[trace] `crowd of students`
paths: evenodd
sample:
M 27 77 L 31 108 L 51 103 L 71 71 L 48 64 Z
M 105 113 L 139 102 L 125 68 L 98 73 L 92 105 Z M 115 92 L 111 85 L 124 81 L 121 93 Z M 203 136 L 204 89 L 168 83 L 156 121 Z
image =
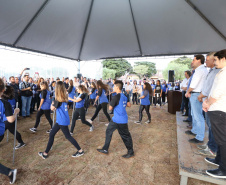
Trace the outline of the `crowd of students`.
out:
M 104 146 L 96 151 L 107 155 L 113 132 L 117 129 L 128 151 L 127 154 L 123 155 L 124 158 L 129 158 L 134 156 L 133 144 L 131 135 L 128 128 L 128 117 L 126 111 L 126 107 L 131 107 L 131 98 L 122 81 L 116 80 L 111 81 L 93 80 L 86 80 L 86 78 L 81 77 L 81 79 L 75 77 L 74 81 L 67 78 L 60 80 L 58 77 L 55 82 L 53 78 L 51 82 L 47 79 L 40 78 L 36 81 L 28 76 L 30 74 L 24 73 L 23 78 L 19 77 L 17 84 L 13 76 L 10 77 L 10 83 L 7 83 L 0 78 L 0 130 L 0 142 L 3 140 L 5 131 L 8 130 L 14 135 L 16 129 L 15 124 L 15 120 L 19 115 L 20 109 L 16 107 L 16 102 L 20 103 L 22 113 L 20 117 L 21 119 L 25 119 L 31 115 L 34 111 L 37 111 L 34 127 L 29 129 L 32 132 L 37 132 L 37 128 L 41 126 L 40 121 L 41 116 L 44 114 L 50 125 L 50 129 L 46 131 L 49 133 L 49 140 L 47 145 L 45 151 L 37 153 L 44 159 L 46 159 L 53 144 L 54 138 L 57 132 L 61 130 L 65 136 L 65 138 L 78 150 L 71 157 L 80 157 L 85 153 L 76 140 L 72 137 L 76 122 L 80 118 L 82 123 L 88 126 L 91 133 L 94 129 L 93 122 L 98 115 L 100 110 L 103 109 L 103 111 L 108 120 L 106 132 L 106 137 Z M 144 79 L 143 83 L 141 86 L 142 90 L 137 102 L 140 104 L 139 118 L 141 118 L 137 123 L 141 124 L 142 115 L 142 111 L 145 109 L 148 115 L 148 121 L 145 123 L 151 123 L 151 116 L 149 110 L 151 102 L 150 102 L 153 92 L 151 85 Z M 15 169 L 10 169 L 1 164 L 0 165 L 0 173 L 7 175 L 10 179 L 10 184 L 15 182 L 17 170 Z M 86 111 L 91 104 L 96 107 L 96 111 L 90 120 L 86 120 Z M 14 148 L 17 149 L 26 146 L 20 133 L 16 130 L 16 138 L 19 144 Z M 70 130 L 69 131 L 70 120 L 68 112 L 69 108 L 74 108 L 73 113 Z M 56 121 L 55 124 L 51 118 L 51 113 L 55 114 L 56 111 Z M 109 103 L 109 109 L 113 115 L 112 119 L 110 116 L 107 109 Z

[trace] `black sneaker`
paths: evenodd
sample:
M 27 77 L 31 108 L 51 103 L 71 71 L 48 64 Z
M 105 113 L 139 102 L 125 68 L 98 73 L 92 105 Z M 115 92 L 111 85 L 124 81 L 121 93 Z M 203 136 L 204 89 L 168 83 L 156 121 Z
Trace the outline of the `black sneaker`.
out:
M 134 153 L 128 153 L 122 156 L 124 158 L 130 158 L 134 156 Z
M 26 146 L 25 143 L 19 143 L 15 148 L 16 150 L 25 146 Z
M 219 166 L 220 165 L 216 163 L 215 159 L 206 157 L 205 160 L 207 162 L 213 165 Z
M 46 132 L 48 135 L 50 133 L 52 129 L 48 130 Z
M 185 134 L 190 135 L 196 136 L 197 135 L 193 133 L 189 130 L 185 131 Z
M 108 154 L 108 151 L 106 150 L 101 149 L 97 149 L 97 151 L 104 154 Z
M 226 172 L 223 171 L 218 168 L 218 169 L 211 170 L 207 170 L 206 173 L 211 176 L 217 178 L 226 178 Z
M 45 159 L 49 156 L 48 155 L 44 155 L 44 152 L 39 152 L 38 155 L 42 157 L 44 159 Z
M 17 169 L 14 169 L 10 171 L 10 175 L 8 176 L 10 180 L 10 184 L 12 184 L 16 181 Z
M 81 152 L 77 151 L 76 153 L 71 156 L 74 157 L 79 157 L 83 155 L 84 155 L 84 151 Z
M 195 138 L 187 140 L 191 143 L 196 143 L 194 144 L 203 143 L 203 141 L 200 141 Z
M 31 131 L 35 133 L 37 130 L 36 128 L 30 128 L 30 132 Z

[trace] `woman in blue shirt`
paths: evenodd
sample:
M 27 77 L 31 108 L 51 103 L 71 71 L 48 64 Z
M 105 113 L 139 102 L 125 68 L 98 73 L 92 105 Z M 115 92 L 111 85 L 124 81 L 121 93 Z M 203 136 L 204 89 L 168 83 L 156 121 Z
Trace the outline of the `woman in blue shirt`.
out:
M 5 122 L 4 124 L 5 118 L 9 123 L 13 123 L 14 122 L 16 118 L 18 113 L 19 113 L 20 109 L 17 108 L 14 110 L 14 114 L 13 115 L 12 108 L 12 107 L 8 101 L 2 100 L 0 97 L 0 141 L 1 140 L 3 139 L 5 130 Z M 12 169 L 8 168 L 0 163 L 0 174 L 2 174 L 8 176 L 10 181 L 10 184 L 12 184 L 15 182 L 17 173 L 17 169 Z M 1 97 L 5 89 L 5 86 L 4 82 L 0 77 L 0 96 Z
M 103 108 L 103 111 L 108 120 L 109 123 L 111 119 L 111 118 L 107 111 L 108 98 L 107 98 L 106 94 L 108 91 L 108 85 L 102 84 L 104 83 L 100 80 L 98 80 L 97 83 L 98 93 L 96 98 L 95 101 L 94 106 L 97 102 L 99 98 L 99 104 L 96 109 L 95 113 L 91 119 L 91 124 L 97 116 L 100 110 Z M 108 124 L 107 122 L 106 126 Z
M 48 144 L 46 148 L 45 152 L 39 152 L 38 154 L 44 159 L 48 158 L 48 154 L 53 144 L 56 133 L 61 129 L 61 130 L 65 136 L 66 139 L 70 141 L 73 146 L 78 150 L 74 155 L 73 153 L 72 157 L 78 157 L 84 155 L 84 152 L 80 147 L 76 140 L 70 135 L 68 125 L 70 125 L 70 120 L 68 112 L 67 104 L 68 98 L 66 94 L 66 91 L 64 83 L 61 81 L 60 81 L 56 83 L 55 96 L 56 100 L 55 100 L 53 105 L 51 106 L 51 110 L 56 110 L 56 125 L 55 123 L 49 135 L 49 139 Z
M 16 107 L 16 102 L 14 98 L 14 91 L 13 87 L 9 86 L 6 86 L 6 89 L 2 95 L 1 98 L 10 103 L 12 108 L 12 112 L 14 112 L 14 110 Z M 5 119 L 4 121 L 5 125 L 5 131 L 7 130 L 14 135 L 15 133 L 15 122 L 11 123 L 8 122 L 6 118 Z M 18 142 L 18 145 L 14 148 L 17 149 L 18 149 L 25 146 L 25 144 L 22 139 L 21 135 L 17 130 L 16 132 L 16 138 Z M 1 143 L 1 138 L 0 141 Z M 4 135 L 3 136 L 4 138 Z
M 151 115 L 149 111 L 150 107 L 150 103 L 149 96 L 151 96 L 153 92 L 151 85 L 149 83 L 145 82 L 143 86 L 143 90 L 141 94 L 141 97 L 139 98 L 141 101 L 139 111 L 139 121 L 135 121 L 134 123 L 139 124 L 141 124 L 142 119 L 143 115 L 142 113 L 145 108 L 146 114 L 147 112 L 148 120 L 144 123 L 148 123 L 147 124 L 151 122 Z
M 40 86 L 41 90 L 40 99 L 41 99 L 40 104 L 38 110 L 38 112 L 36 116 L 36 122 L 34 127 L 29 129 L 31 130 L 29 131 L 35 132 L 37 131 L 37 127 L 39 126 L 41 116 L 44 114 L 48 121 L 52 129 L 52 127 L 53 122 L 50 115 L 51 115 L 51 111 L 50 108 L 52 100 L 51 99 L 51 92 L 49 90 L 47 82 L 45 81 L 46 82 L 41 82 Z M 51 129 L 46 132 L 49 133 L 50 133 Z
M 73 99 L 76 94 L 75 91 L 76 90 L 74 86 L 73 87 L 73 82 L 71 79 L 69 82 L 69 87 L 67 93 L 68 91 L 68 97 L 72 99 Z M 73 107 L 73 101 L 69 100 L 68 101 L 68 107 L 70 110 L 70 107 Z
M 93 105 L 95 101 L 97 92 L 97 90 L 96 86 L 94 82 L 91 83 L 91 88 L 92 88 L 90 93 L 88 94 L 90 95 L 89 102 L 90 103 Z
M 91 128 L 90 129 L 89 131 L 93 131 L 93 125 L 88 122 L 85 118 L 86 112 L 84 107 L 85 103 L 85 99 L 86 97 L 85 93 L 88 93 L 88 91 L 85 87 L 84 85 L 80 85 L 78 86 L 78 90 L 79 96 L 75 99 L 73 99 L 69 97 L 68 99 L 74 102 L 76 102 L 76 108 L 73 114 L 73 116 L 71 128 L 70 134 L 73 135 L 73 133 L 76 121 L 79 117 L 80 116 L 82 123 L 87 125 Z

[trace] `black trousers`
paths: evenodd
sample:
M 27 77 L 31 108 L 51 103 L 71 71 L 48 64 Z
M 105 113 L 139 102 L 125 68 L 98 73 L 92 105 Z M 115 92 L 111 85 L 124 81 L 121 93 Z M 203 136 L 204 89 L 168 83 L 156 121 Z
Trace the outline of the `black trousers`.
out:
M 166 93 L 164 92 L 162 92 L 162 102 L 165 103 L 165 101 Z
M 40 93 L 39 93 L 35 95 L 36 99 L 37 107 L 37 111 L 40 105 L 40 95 L 39 97 Z M 34 105 L 34 107 L 35 107 L 35 106 Z
M 65 136 L 65 138 L 73 144 L 76 149 L 77 147 L 77 150 L 80 150 L 81 149 L 79 145 L 75 139 L 70 135 L 69 131 L 68 126 L 59 125 L 57 122 L 56 125 L 55 123 L 49 135 L 49 139 L 46 150 L 44 151 L 47 153 L 49 152 L 53 144 L 54 140 L 54 138 L 57 132 L 61 129 L 63 133 Z
M 103 108 L 103 111 L 109 122 L 111 121 L 111 118 L 107 111 L 107 104 L 109 103 L 101 103 L 103 104 L 99 104 L 96 109 L 95 113 L 91 119 L 93 121 L 97 116 L 100 110 Z
M 188 115 L 189 107 L 189 98 L 186 98 L 184 95 L 184 107 L 186 112 L 184 113 L 187 115 Z
M 219 169 L 220 169 L 225 172 L 226 172 L 226 121 L 225 123 L 226 117 L 226 113 L 221 111 L 208 111 L 208 115 L 210 119 L 212 132 L 214 136 L 216 142 L 218 146 L 218 149 L 216 158 L 215 158 L 217 163 L 219 164 Z
M 76 108 L 73 114 L 73 116 L 71 128 L 71 132 L 73 133 L 76 122 L 76 121 L 79 117 L 80 116 L 82 123 L 88 125 L 90 127 L 93 125 L 89 123 L 85 118 L 86 112 L 84 107 L 80 108 Z
M 19 95 L 18 98 L 18 108 L 21 110 L 22 110 L 22 105 L 21 95 Z M 21 112 L 20 110 L 19 116 L 22 116 L 22 111 Z
M 161 97 L 157 97 L 157 95 L 156 93 L 154 98 L 153 96 L 155 107 L 157 103 L 159 103 L 161 107 Z
M 5 175 L 8 176 L 11 170 L 12 169 L 8 168 L 0 163 L 0 173 Z M 1 136 L 0 135 L 0 137 L 1 137 Z
M 143 113 L 144 108 L 147 114 L 148 118 L 148 120 L 152 121 L 151 120 L 151 115 L 149 111 L 150 109 L 150 105 L 140 105 L 139 112 L 139 121 L 142 121 Z
M 52 129 L 53 120 L 52 122 L 52 120 L 50 114 L 51 116 L 51 110 L 49 109 L 50 110 L 45 110 L 39 109 L 41 110 L 37 112 L 36 118 L 36 122 L 34 128 L 37 128 L 40 122 L 40 119 L 43 114 L 45 114 L 45 116 L 47 119 Z
M 138 104 L 137 97 L 137 93 L 133 93 L 133 98 L 132 99 L 134 105 L 134 103 Z
M 10 130 L 8 131 L 14 135 L 15 131 L 15 122 L 11 123 L 10 123 L 7 121 L 5 121 L 5 131 L 8 130 Z M 24 143 L 22 139 L 21 135 L 17 130 L 16 133 L 16 138 L 19 143 Z M 4 137 L 4 133 L 0 138 L 0 143 L 3 139 Z
M 134 152 L 133 149 L 133 143 L 131 135 L 128 129 L 128 125 L 127 123 L 125 124 L 118 124 L 114 122 L 111 120 L 106 130 L 106 136 L 105 143 L 102 149 L 107 150 L 109 149 L 110 143 L 112 138 L 113 132 L 117 129 L 127 149 L 130 154 Z

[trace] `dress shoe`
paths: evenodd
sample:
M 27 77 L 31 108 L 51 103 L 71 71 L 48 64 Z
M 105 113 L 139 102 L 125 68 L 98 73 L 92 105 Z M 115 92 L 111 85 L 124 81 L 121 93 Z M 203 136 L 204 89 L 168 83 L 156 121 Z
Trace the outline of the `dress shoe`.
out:
M 185 120 L 182 121 L 185 122 L 189 122 L 191 121 Z
M 211 176 L 217 178 L 226 178 L 226 172 L 225 172 L 218 168 L 218 169 L 211 170 L 207 170 L 206 173 Z
M 184 132 L 188 135 L 192 135 L 195 136 L 197 135 L 193 133 L 189 130 L 188 130 Z
M 187 140 L 191 143 L 196 143 L 194 144 L 203 143 L 203 141 L 200 141 L 195 138 Z

